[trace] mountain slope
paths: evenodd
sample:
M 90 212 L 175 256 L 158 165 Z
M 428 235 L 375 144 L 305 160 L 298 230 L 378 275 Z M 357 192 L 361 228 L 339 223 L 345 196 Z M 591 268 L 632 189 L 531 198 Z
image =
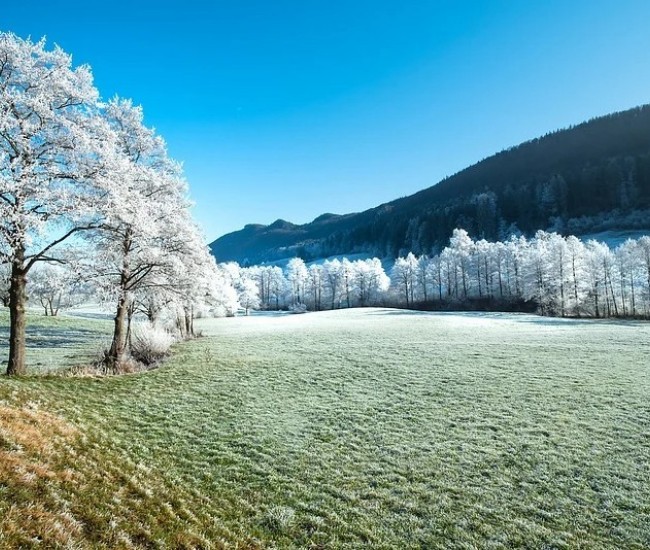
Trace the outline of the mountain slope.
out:
M 554 132 L 493 155 L 422 191 L 359 213 L 343 215 L 323 214 L 308 224 L 295 225 L 280 219 L 270 225 L 248 225 L 213 242 L 210 247 L 218 260 L 257 263 L 298 255 L 308 259 L 330 255 L 363 252 L 392 257 L 409 250 L 423 254 L 444 245 L 454 227 L 464 227 L 474 238 L 501 239 L 514 230 L 529 234 L 539 229 L 548 229 L 577 234 L 609 229 L 650 228 L 650 104 L 633 109 L 594 119 L 571 128 Z

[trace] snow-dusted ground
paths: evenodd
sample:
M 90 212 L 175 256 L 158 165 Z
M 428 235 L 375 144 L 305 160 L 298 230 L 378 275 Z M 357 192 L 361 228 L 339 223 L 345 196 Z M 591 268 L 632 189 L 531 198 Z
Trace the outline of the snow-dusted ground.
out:
M 346 353 L 351 354 L 356 350 L 361 354 L 372 353 L 373 349 L 378 353 L 385 341 L 400 342 L 403 347 L 399 354 L 411 357 L 413 361 L 420 361 L 419 354 L 425 353 L 426 345 L 439 343 L 467 347 L 469 352 L 474 342 L 508 349 L 508 360 L 514 360 L 534 347 L 544 349 L 549 346 L 566 349 L 566 355 L 553 356 L 554 361 L 569 361 L 572 352 L 579 353 L 581 349 L 591 352 L 596 347 L 604 353 L 613 352 L 622 345 L 635 352 L 650 352 L 650 323 L 638 321 L 551 318 L 528 314 L 489 312 L 425 312 L 384 308 L 360 308 L 354 309 L 293 314 L 285 312 L 256 312 L 247 317 L 199 320 L 196 326 L 208 336 L 250 338 L 254 345 L 255 339 L 263 337 L 272 341 L 273 335 L 294 333 L 305 346 L 304 335 L 314 338 L 312 342 L 338 335 L 339 347 L 350 346 Z M 268 352 L 273 353 L 277 347 L 270 345 Z M 314 349 L 315 356 L 323 350 Z

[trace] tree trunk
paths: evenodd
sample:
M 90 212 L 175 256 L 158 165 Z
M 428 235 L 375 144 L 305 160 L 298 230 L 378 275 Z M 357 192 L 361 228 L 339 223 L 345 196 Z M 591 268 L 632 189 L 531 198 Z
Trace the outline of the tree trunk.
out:
M 575 307 L 576 316 L 580 317 L 579 299 L 578 290 L 578 284 L 576 270 L 575 260 L 575 256 L 573 256 L 572 259 L 573 284 L 574 293 Z
M 7 370 L 7 375 L 21 375 L 26 373 L 25 354 L 25 346 L 26 338 L 25 334 L 26 324 L 26 319 L 25 310 L 27 297 L 26 294 L 27 272 L 24 266 L 24 250 L 19 250 L 16 254 L 12 267 L 10 290 L 10 322 L 9 355 Z
M 186 338 L 190 338 L 194 336 L 193 332 L 192 323 L 192 316 L 193 316 L 189 307 L 184 307 L 184 314 L 185 330 Z
M 130 229 L 127 229 L 122 242 L 122 252 L 123 254 L 119 288 L 119 295 L 116 314 L 114 320 L 114 329 L 112 342 L 106 360 L 106 367 L 116 372 L 120 364 L 124 359 L 127 341 L 127 320 L 129 305 L 128 291 L 130 270 L 129 269 L 129 255 L 132 244 L 132 234 Z
M 564 275 L 564 258 L 562 253 L 560 253 L 560 271 L 559 275 L 560 283 L 560 301 L 561 317 L 565 317 L 565 298 Z
M 114 320 L 114 328 L 113 337 L 107 360 L 107 367 L 115 371 L 124 358 L 126 348 L 127 330 L 126 324 L 128 313 L 127 293 L 123 291 L 119 297 L 116 314 Z
M 126 340 L 125 344 L 131 353 L 132 347 L 132 324 L 133 316 L 135 312 L 135 302 L 133 301 L 127 306 L 127 319 Z

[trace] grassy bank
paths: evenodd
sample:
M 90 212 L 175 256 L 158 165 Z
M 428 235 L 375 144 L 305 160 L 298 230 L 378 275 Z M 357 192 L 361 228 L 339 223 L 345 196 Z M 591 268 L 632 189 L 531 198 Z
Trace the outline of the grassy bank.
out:
M 1 460 L 22 461 L 26 474 L 19 477 L 0 469 L 0 512 L 4 542 L 28 541 L 53 522 L 59 527 L 50 540 L 84 542 L 89 547 L 141 546 L 340 547 L 476 547 L 641 548 L 650 545 L 650 502 L 646 495 L 650 476 L 650 382 L 647 359 L 650 348 L 650 326 L 636 323 L 549 320 L 525 315 L 435 314 L 369 309 L 293 316 L 281 315 L 208 321 L 201 324 L 208 337 L 180 345 L 168 365 L 148 373 L 105 379 L 30 378 L 0 381 L 0 403 L 16 427 L 2 429 Z M 18 441 L 24 422 L 42 431 L 43 448 Z M 34 514 L 33 522 L 18 521 L 32 506 L 41 506 L 53 517 Z

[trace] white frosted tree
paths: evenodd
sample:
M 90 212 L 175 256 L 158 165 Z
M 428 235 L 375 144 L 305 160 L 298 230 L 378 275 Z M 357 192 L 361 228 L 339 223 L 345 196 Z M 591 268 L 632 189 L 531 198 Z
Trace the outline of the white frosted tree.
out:
M 90 296 L 89 291 L 81 282 L 79 276 L 66 265 L 59 265 L 44 263 L 36 266 L 32 271 L 28 287 L 28 294 L 30 298 L 38 301 L 43 308 L 45 316 L 57 316 L 60 310 L 72 307 L 81 303 Z
M 345 299 L 347 308 L 351 308 L 356 288 L 356 272 L 354 264 L 345 257 L 341 262 L 341 280 L 342 294 Z
M 650 236 L 645 235 L 638 239 L 636 247 L 637 249 L 637 254 L 639 258 L 645 274 L 645 286 L 646 308 L 646 316 L 650 310 Z
M 429 301 L 429 289 L 434 283 L 432 279 L 433 272 L 430 268 L 431 260 L 428 256 L 423 255 L 418 258 L 417 273 L 417 287 L 424 302 Z
M 123 99 L 115 98 L 106 105 L 105 116 L 116 136 L 115 154 L 117 159 L 111 174 L 115 190 L 110 196 L 110 208 L 99 230 L 92 234 L 92 244 L 96 251 L 89 268 L 94 271 L 95 279 L 108 288 L 116 304 L 112 342 L 106 358 L 108 370 L 116 370 L 124 359 L 127 348 L 129 321 L 133 308 L 133 295 L 138 289 L 151 285 L 169 284 L 166 278 L 173 269 L 173 262 L 187 250 L 194 237 L 191 232 L 191 222 L 188 212 L 189 204 L 186 198 L 186 185 L 178 165 L 168 158 L 163 140 L 143 124 L 142 109 Z
M 523 268 L 525 272 L 524 283 L 524 298 L 537 302 L 541 315 L 553 314 L 553 305 L 554 301 L 553 286 L 554 282 L 551 271 L 551 255 L 549 247 L 549 234 L 543 231 L 538 231 L 535 236 L 530 242 L 523 257 Z
M 105 162 L 112 149 L 112 138 L 97 111 L 98 94 L 93 84 L 90 69 L 86 66 L 73 68 L 70 56 L 58 47 L 48 51 L 44 40 L 37 42 L 21 39 L 12 34 L 0 33 L 0 261 L 11 266 L 10 291 L 10 326 L 8 374 L 25 373 L 25 305 L 28 274 L 37 262 L 58 261 L 58 246 L 81 232 L 96 226 L 105 205 L 106 186 L 111 184 L 106 177 Z
M 250 310 L 259 308 L 260 303 L 259 294 L 259 289 L 255 281 L 249 278 L 243 279 L 238 291 L 238 299 L 241 306 L 244 310 L 247 317 L 249 314 Z
M 487 297 L 491 298 L 491 268 L 492 244 L 484 239 L 475 242 L 472 250 L 474 267 L 475 267 L 476 285 L 479 298 Z
M 586 243 L 586 251 L 585 272 L 588 283 L 588 296 L 593 307 L 592 314 L 597 317 L 601 317 L 604 313 L 603 302 L 605 283 L 602 270 L 601 257 L 604 252 L 605 245 L 594 240 L 591 240 Z
M 307 285 L 308 289 L 307 294 L 309 294 L 314 311 L 320 311 L 322 308 L 322 298 L 324 286 L 325 270 L 323 266 L 315 263 L 308 268 L 308 274 Z
M 286 276 L 292 288 L 293 304 L 301 304 L 305 299 L 305 288 L 308 278 L 308 271 L 304 261 L 301 258 L 295 257 L 288 262 L 286 270 L 287 275 Z
M 340 305 L 340 300 L 343 277 L 343 268 L 340 260 L 336 259 L 330 260 L 326 260 L 323 265 L 325 272 L 325 277 L 326 287 L 330 297 L 330 308 L 333 309 Z
M 553 290 L 553 294 L 550 298 L 554 306 L 554 310 L 562 317 L 566 316 L 568 310 L 570 293 L 572 266 L 573 264 L 570 250 L 567 243 L 563 237 L 556 233 L 550 233 L 548 237 L 547 247 L 548 251 L 548 258 L 550 273 L 552 284 L 547 285 Z
M 411 252 L 405 258 L 401 257 L 397 258 L 392 269 L 392 282 L 398 288 L 398 292 L 404 297 L 405 303 L 407 308 L 413 305 L 415 298 L 415 287 L 417 282 L 418 260 Z
M 629 315 L 633 316 L 637 315 L 638 307 L 639 289 L 643 288 L 642 281 L 642 262 L 638 242 L 628 238 L 624 243 L 617 248 L 615 252 L 618 266 L 620 290 L 622 299 L 622 309 L 623 315 Z
M 570 236 L 566 238 L 566 250 L 568 257 L 569 279 L 569 290 L 571 297 L 573 314 L 581 317 L 582 305 L 587 292 L 587 286 L 585 280 L 585 270 L 586 252 L 584 243 L 574 236 Z
M 469 294 L 469 281 L 470 259 L 472 252 L 474 248 L 474 244 L 472 240 L 464 229 L 453 229 L 449 247 L 455 259 L 456 270 L 462 283 L 463 299 L 467 299 Z M 459 297 L 458 282 L 456 279 L 456 297 Z
M 285 298 L 289 284 L 285 277 L 281 268 L 277 266 L 273 266 L 269 268 L 269 299 L 277 311 L 284 303 Z
M 386 292 L 390 286 L 390 280 L 384 270 L 380 260 L 376 258 L 354 261 L 356 276 L 356 285 L 359 304 L 363 306 L 374 304 L 382 294 Z

